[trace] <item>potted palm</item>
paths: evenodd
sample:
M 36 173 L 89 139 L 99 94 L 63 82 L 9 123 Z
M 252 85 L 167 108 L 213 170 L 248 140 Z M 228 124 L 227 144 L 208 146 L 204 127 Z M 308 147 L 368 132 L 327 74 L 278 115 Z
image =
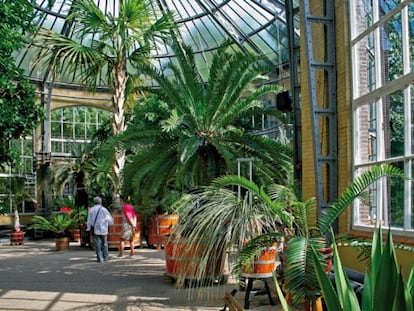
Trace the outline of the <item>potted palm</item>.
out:
M 77 221 L 73 218 L 67 213 L 62 213 L 60 214 L 54 214 L 48 219 L 42 216 L 38 215 L 33 216 L 33 224 L 28 228 L 42 230 L 51 232 L 55 235 L 55 240 L 56 250 L 61 251 L 69 249 L 70 236 L 69 231 Z
M 167 272 L 182 283 L 191 280 L 196 280 L 195 285 L 202 281 L 206 284 L 212 284 L 224 276 L 223 267 L 227 252 L 231 250 L 232 256 L 236 256 L 239 249 L 249 240 L 266 232 L 271 232 L 279 237 L 283 237 L 283 231 L 285 227 L 291 228 L 293 219 L 290 211 L 286 208 L 286 204 L 281 200 L 272 198 L 275 185 L 261 186 L 243 177 L 229 175 L 216 178 L 208 187 L 202 188 L 184 196 L 178 204 L 179 218 L 180 220 L 168 242 L 172 247 L 166 247 Z M 174 250 L 182 252 L 181 256 L 188 259 L 187 261 L 178 259 L 172 255 Z M 176 266 L 184 262 L 184 266 Z M 193 268 L 190 272 L 189 266 Z M 196 254 L 196 259 L 192 256 Z
M 305 309 L 313 305 L 319 299 L 321 291 L 318 280 L 315 266 L 317 261 L 325 269 L 328 261 L 324 250 L 326 247 L 326 238 L 331 226 L 344 210 L 348 208 L 354 200 L 365 195 L 367 189 L 380 178 L 387 177 L 405 178 L 404 173 L 396 167 L 389 165 L 373 167 L 354 180 L 344 191 L 340 197 L 327 211 L 321 215 L 317 225 L 313 227 L 309 225 L 308 220 L 310 215 L 310 211 L 315 210 L 314 200 L 310 199 L 304 202 L 297 200 L 295 196 L 291 195 L 289 200 L 295 217 L 295 224 L 297 229 L 294 234 L 287 237 L 287 245 L 285 255 L 286 262 L 284 266 L 284 274 L 282 279 L 284 292 L 289 298 L 289 302 L 293 305 L 297 306 L 302 304 Z M 238 266 L 251 262 L 255 253 L 260 247 L 264 241 L 268 242 L 275 239 L 272 235 L 265 233 L 248 242 L 246 246 L 242 249 L 237 265 Z
M 20 177 L 13 177 L 9 179 L 10 187 L 10 191 L 9 195 L 11 202 L 13 206 L 14 214 L 14 221 L 12 229 L 10 236 L 10 245 L 16 245 L 23 244 L 24 240 L 24 231 L 21 229 L 20 222 L 19 212 L 18 211 L 23 202 L 31 202 L 35 203 L 36 201 L 34 197 L 25 189 L 25 179 Z

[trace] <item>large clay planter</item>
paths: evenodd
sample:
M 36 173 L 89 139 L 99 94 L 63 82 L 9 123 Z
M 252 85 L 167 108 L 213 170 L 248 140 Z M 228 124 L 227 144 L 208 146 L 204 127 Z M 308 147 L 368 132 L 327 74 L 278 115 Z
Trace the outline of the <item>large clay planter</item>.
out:
M 69 249 L 70 241 L 70 237 L 58 237 L 60 238 L 55 238 L 55 243 L 57 252 L 58 251 L 64 251 Z
M 147 244 L 151 246 L 156 246 L 158 249 L 165 245 L 169 237 L 172 233 L 174 227 L 178 222 L 178 215 L 174 214 L 157 214 L 149 216 L 147 225 L 148 233 L 147 240 L 148 238 Z
M 108 248 L 111 249 L 119 249 L 120 238 L 122 223 L 122 212 L 113 212 L 112 215 L 114 219 L 114 224 L 108 227 Z M 137 214 L 136 234 L 136 238 L 134 238 L 134 245 L 137 246 L 141 245 L 142 227 L 142 218 L 141 214 Z
M 12 231 L 10 237 L 10 245 L 20 245 L 24 244 L 24 232 L 22 231 Z
M 207 244 L 197 243 L 184 239 L 175 239 L 169 238 L 165 245 L 166 274 L 176 280 L 180 279 L 186 281 L 190 280 L 205 281 L 203 280 L 199 280 L 199 274 L 200 264 L 202 260 L 203 248 Z M 207 271 L 204 272 L 205 279 L 212 280 L 219 280 L 223 279 L 224 273 L 224 267 L 225 259 L 224 250 L 215 256 L 211 256 L 214 260 L 209 264 L 205 265 Z
M 108 229 L 108 248 L 111 249 L 118 249 L 119 247 L 120 236 L 122 220 L 122 213 L 120 212 L 114 212 L 113 211 L 112 216 L 114 220 L 114 224 L 109 226 Z

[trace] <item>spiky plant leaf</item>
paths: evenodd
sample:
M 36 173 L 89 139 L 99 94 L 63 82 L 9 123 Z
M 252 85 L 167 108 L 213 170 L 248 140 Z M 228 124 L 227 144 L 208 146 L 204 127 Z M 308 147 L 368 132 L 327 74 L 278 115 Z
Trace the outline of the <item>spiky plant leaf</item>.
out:
M 338 201 L 333 204 L 329 209 L 327 213 L 323 214 L 319 222 L 320 231 L 322 235 L 326 233 L 329 229 L 332 224 L 346 208 L 348 208 L 353 201 L 357 198 L 371 185 L 378 180 L 383 177 L 393 177 L 397 178 L 406 179 L 405 174 L 398 168 L 394 166 L 390 165 L 378 165 L 373 167 L 369 170 L 365 172 L 354 180 L 343 192 L 340 197 Z
M 351 285 L 347 276 L 344 272 L 336 243 L 333 244 L 334 258 L 334 269 L 335 273 L 334 275 L 336 288 L 336 292 L 325 270 L 317 259 L 316 257 L 317 251 L 313 249 L 313 254 L 315 257 L 315 269 L 316 267 L 318 281 L 321 286 L 322 291 L 325 303 L 326 303 L 328 310 L 336 310 L 353 311 L 360 310 L 359 302 Z

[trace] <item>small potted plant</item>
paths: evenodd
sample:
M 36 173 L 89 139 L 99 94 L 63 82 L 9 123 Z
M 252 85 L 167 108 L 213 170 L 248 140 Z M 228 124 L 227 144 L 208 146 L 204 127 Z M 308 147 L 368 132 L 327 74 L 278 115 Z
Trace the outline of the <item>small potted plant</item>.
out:
M 14 223 L 10 238 L 10 245 L 16 245 L 23 244 L 24 242 L 24 232 L 21 230 L 20 225 L 20 219 L 17 207 L 15 207 L 14 210 Z
M 70 235 L 69 231 L 77 221 L 73 218 L 67 213 L 62 213 L 60 214 L 54 214 L 48 219 L 44 217 L 36 214 L 33 218 L 33 224 L 28 228 L 42 230 L 52 232 L 55 237 L 56 250 L 61 251 L 69 249 Z

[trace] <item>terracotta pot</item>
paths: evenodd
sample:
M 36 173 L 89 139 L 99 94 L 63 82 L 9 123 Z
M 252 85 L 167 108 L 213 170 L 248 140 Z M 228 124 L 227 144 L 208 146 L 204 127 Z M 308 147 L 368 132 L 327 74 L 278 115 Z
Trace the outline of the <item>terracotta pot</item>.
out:
M 20 245 L 24 244 L 24 232 L 22 231 L 12 231 L 10 237 L 10 245 Z
M 69 249 L 70 239 L 70 237 L 58 237 L 60 238 L 55 238 L 55 243 L 57 252 L 58 251 L 64 251 Z
M 174 227 L 178 222 L 178 215 L 174 214 L 157 214 L 151 215 L 148 219 L 148 223 L 147 227 L 148 231 L 148 239 L 147 243 L 151 246 L 156 246 L 159 248 L 165 245 L 169 237 L 172 233 Z
M 166 274 L 174 278 L 193 279 L 198 279 L 198 275 L 202 259 L 203 249 L 208 245 L 198 242 L 194 242 L 184 239 L 169 239 L 165 245 L 166 270 Z M 215 280 L 221 278 L 224 273 L 224 264 L 225 260 L 224 249 L 223 252 L 214 256 L 214 262 L 205 266 L 207 270 L 203 273 L 207 278 Z
M 80 229 L 72 229 L 69 231 L 70 237 L 70 241 L 73 242 L 78 242 L 78 244 L 81 240 L 81 236 Z
M 278 251 L 276 245 L 266 247 L 262 249 L 260 255 L 254 257 L 254 261 L 252 265 L 248 267 L 244 267 L 242 270 L 242 276 L 248 278 L 255 278 L 259 279 L 272 277 L 273 273 L 276 268 L 276 262 Z
M 112 215 L 114 219 L 114 224 L 108 227 L 108 248 L 111 249 L 118 249 L 119 247 L 120 238 L 122 223 L 122 213 L 120 212 L 113 212 Z M 138 212 L 137 216 L 136 233 L 136 237 L 134 237 L 134 245 L 137 246 L 141 245 L 142 220 L 142 216 Z

